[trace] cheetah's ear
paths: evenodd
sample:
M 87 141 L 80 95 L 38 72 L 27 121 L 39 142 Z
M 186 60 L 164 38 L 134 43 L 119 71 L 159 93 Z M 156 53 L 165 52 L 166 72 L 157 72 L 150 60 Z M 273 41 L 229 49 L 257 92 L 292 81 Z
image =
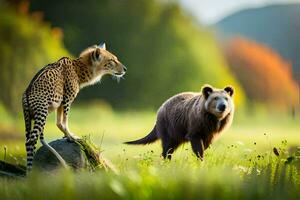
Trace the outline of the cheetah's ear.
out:
M 208 86 L 207 84 L 203 86 L 202 89 L 202 93 L 205 98 L 206 99 L 207 99 L 209 95 L 213 92 L 213 88 L 209 85 Z
M 100 48 L 96 48 L 94 55 L 95 55 L 94 60 L 95 61 L 100 61 L 101 59 L 101 53 Z
M 106 50 L 106 44 L 105 43 L 101 43 L 97 46 L 99 46 L 99 48 L 101 48 L 105 50 Z
M 231 97 L 234 93 L 234 90 L 232 86 L 228 86 L 224 88 L 224 92 L 225 90 Z

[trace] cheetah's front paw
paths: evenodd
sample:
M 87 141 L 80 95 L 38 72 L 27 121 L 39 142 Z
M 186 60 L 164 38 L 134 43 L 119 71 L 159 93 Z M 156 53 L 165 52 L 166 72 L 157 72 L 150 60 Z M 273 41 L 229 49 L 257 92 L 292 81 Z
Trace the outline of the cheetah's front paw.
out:
M 67 135 L 63 138 L 67 138 L 68 141 L 73 142 L 81 139 L 80 138 L 80 137 L 77 136 L 73 134 L 69 134 L 71 135 Z

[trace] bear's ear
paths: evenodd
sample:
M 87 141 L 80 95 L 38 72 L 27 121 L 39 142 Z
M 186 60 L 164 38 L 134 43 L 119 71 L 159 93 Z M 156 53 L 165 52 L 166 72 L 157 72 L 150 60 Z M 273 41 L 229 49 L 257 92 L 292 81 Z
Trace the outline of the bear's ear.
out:
M 232 86 L 228 86 L 224 88 L 224 92 L 225 90 L 231 97 L 234 93 L 234 90 Z
M 213 92 L 213 88 L 209 85 L 204 85 L 202 88 L 202 93 L 205 98 L 206 99 L 207 99 L 209 95 Z

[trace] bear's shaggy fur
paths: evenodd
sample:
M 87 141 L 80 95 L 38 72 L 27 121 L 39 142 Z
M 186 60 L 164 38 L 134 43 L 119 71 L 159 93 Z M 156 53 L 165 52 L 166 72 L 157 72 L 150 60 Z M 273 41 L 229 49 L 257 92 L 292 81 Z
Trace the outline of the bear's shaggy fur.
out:
M 201 93 L 196 93 L 188 92 L 177 94 L 166 101 L 158 110 L 156 124 L 151 132 L 145 137 L 136 141 L 126 142 L 126 144 L 148 144 L 160 139 L 162 140 L 162 146 L 163 150 L 162 155 L 165 158 L 171 159 L 172 154 L 180 144 L 190 141 L 191 143 L 192 149 L 198 158 L 202 159 L 204 150 L 208 148 L 212 141 L 215 135 L 219 133 L 231 125 L 234 112 L 234 106 L 232 98 L 234 90 L 231 86 L 228 86 L 223 89 L 217 89 L 205 84 Z

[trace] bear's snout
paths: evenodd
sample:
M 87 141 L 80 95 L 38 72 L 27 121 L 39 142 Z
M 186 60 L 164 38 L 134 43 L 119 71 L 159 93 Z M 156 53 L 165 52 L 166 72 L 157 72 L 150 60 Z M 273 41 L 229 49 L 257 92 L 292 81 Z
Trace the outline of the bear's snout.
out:
M 221 103 L 217 106 L 217 110 L 220 112 L 224 112 L 226 108 L 226 107 L 225 103 Z

